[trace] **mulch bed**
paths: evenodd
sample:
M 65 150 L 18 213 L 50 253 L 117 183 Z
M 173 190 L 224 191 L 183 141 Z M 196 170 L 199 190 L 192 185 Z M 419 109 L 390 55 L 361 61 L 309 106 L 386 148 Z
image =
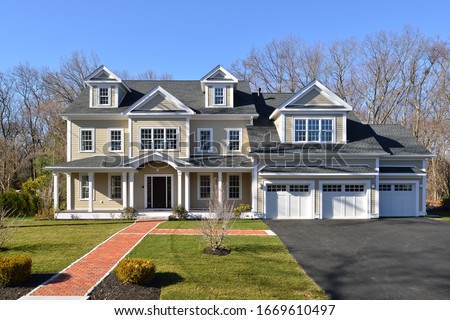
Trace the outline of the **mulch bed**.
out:
M 116 274 L 112 272 L 91 292 L 90 299 L 93 300 L 159 300 L 161 290 L 154 282 L 153 280 L 152 284 L 145 286 L 123 283 L 118 279 Z
M 31 278 L 24 282 L 18 286 L 10 287 L 0 287 L 0 300 L 16 300 L 25 295 L 44 282 L 51 278 L 55 274 L 51 273 L 36 273 L 31 275 Z

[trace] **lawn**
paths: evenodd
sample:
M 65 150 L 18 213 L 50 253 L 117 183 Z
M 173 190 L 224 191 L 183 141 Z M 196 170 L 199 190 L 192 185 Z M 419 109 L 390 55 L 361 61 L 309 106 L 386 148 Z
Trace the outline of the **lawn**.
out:
M 230 222 L 230 229 L 243 230 L 267 230 L 269 229 L 263 221 L 259 220 L 235 220 Z M 199 229 L 201 221 L 167 221 L 161 224 L 156 228 L 161 229 Z
M 205 245 L 201 236 L 160 235 L 149 235 L 131 252 L 129 256 L 149 258 L 155 262 L 157 270 L 155 281 L 162 285 L 161 299 L 252 299 L 256 300 L 271 299 L 327 299 L 326 294 L 306 275 L 286 249 L 277 236 L 229 236 L 227 245 L 232 251 L 228 256 L 214 256 L 202 253 Z M 183 228 L 190 226 L 192 222 L 188 222 Z
M 31 218 L 27 218 L 20 222 L 20 227 L 10 242 L 5 245 L 9 250 L 5 252 L 0 252 L 0 255 L 28 254 L 32 256 L 33 264 L 32 272 L 37 273 L 58 272 L 88 252 L 94 247 L 131 223 L 130 221 L 102 221 L 72 220 L 68 221 L 60 220 L 48 220 L 42 221 Z

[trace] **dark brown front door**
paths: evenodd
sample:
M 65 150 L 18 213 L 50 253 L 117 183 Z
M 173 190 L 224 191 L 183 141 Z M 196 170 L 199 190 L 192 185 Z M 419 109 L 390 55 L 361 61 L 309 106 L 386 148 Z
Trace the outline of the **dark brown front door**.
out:
M 148 176 L 147 179 L 147 208 L 171 208 L 172 204 L 171 193 L 171 176 Z

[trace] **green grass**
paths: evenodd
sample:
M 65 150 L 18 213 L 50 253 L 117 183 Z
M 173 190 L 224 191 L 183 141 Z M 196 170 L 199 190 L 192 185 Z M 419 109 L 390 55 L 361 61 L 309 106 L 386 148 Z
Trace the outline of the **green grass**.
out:
M 34 220 L 34 218 L 26 218 L 19 223 L 20 226 L 11 241 L 3 245 L 10 250 L 4 252 L 0 252 L 0 255 L 29 254 L 32 257 L 33 263 L 32 271 L 36 273 L 45 272 L 56 272 L 60 271 L 79 258 L 88 252 L 97 245 L 118 231 L 130 224 L 130 221 L 98 221 L 76 220 L 65 221 L 63 220 Z
M 306 275 L 286 249 L 278 237 L 268 236 L 229 236 L 227 245 L 232 251 L 228 256 L 212 256 L 202 252 L 206 244 L 200 236 L 163 235 L 149 235 L 130 253 L 131 257 L 151 258 L 155 263 L 157 271 L 155 281 L 162 286 L 161 299 L 252 299 L 256 300 L 267 299 L 327 299 L 326 294 Z
M 239 230 L 267 230 L 269 229 L 263 221 L 259 220 L 236 220 L 230 222 L 230 229 Z M 167 221 L 158 225 L 157 229 L 199 229 L 201 221 L 191 221 Z

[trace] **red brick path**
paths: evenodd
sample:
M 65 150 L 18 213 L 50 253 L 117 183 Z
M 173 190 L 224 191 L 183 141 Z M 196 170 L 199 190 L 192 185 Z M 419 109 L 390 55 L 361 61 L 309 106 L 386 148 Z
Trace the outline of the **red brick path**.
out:
M 161 221 L 147 221 L 145 222 L 138 222 L 124 229 L 113 236 L 108 240 L 98 246 L 85 256 L 60 273 L 48 283 L 39 287 L 29 295 L 34 296 L 86 296 L 91 289 L 147 234 L 155 228 Z
M 196 229 L 154 229 L 150 234 L 169 235 L 201 235 L 200 230 Z M 265 231 L 267 230 L 229 230 L 227 234 L 230 235 L 255 235 L 264 236 L 269 235 L 271 234 Z

